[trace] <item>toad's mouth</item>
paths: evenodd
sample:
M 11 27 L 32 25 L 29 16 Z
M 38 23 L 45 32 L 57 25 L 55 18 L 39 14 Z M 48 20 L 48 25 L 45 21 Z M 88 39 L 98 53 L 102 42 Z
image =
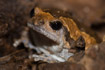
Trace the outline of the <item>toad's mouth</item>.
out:
M 49 32 L 42 28 L 38 26 L 36 26 L 32 24 L 28 23 L 28 26 L 37 32 L 41 34 L 50 39 L 58 44 L 60 44 L 61 40 L 60 42 L 59 36 L 52 34 L 54 33 Z

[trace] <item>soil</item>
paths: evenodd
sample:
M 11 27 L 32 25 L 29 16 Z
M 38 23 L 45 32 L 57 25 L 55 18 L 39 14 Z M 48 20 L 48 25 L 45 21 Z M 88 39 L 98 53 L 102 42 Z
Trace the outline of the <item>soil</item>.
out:
M 103 0 L 91 0 L 91 2 L 88 0 L 75 0 L 77 1 L 71 0 L 23 0 L 0 0 L 0 70 L 105 70 L 105 50 L 104 52 L 105 46 L 105 42 L 102 42 L 96 45 L 93 45 L 85 54 L 80 52 L 81 53 L 78 53 L 74 56 L 67 62 L 59 63 L 52 63 L 52 64 L 40 61 L 35 63 L 33 59 L 29 59 L 28 55 L 31 54 L 31 51 L 34 51 L 27 48 L 25 48 L 23 44 L 20 44 L 17 49 L 13 46 L 14 40 L 15 40 L 21 37 L 21 34 L 24 29 L 24 27 L 27 27 L 27 21 L 29 20 L 30 16 L 30 11 L 36 6 L 43 8 L 46 7 L 50 8 L 51 7 L 61 9 L 61 10 L 70 12 L 71 16 L 76 19 L 81 23 L 89 28 L 94 32 L 95 32 L 98 37 L 102 40 L 104 35 L 105 35 L 105 1 Z

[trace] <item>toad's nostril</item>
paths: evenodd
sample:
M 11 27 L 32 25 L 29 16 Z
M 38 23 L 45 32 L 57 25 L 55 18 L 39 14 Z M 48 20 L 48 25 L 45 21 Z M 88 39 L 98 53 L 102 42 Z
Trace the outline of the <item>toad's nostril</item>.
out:
M 51 20 L 50 25 L 53 30 L 60 30 L 62 27 L 62 23 L 59 21 L 52 21 Z

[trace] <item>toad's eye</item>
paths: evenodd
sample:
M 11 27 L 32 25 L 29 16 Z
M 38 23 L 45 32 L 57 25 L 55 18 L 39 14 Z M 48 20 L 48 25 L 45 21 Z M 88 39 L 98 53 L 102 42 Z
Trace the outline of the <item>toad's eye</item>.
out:
M 59 21 L 52 21 L 51 20 L 50 25 L 53 30 L 60 30 L 62 27 L 62 23 Z
M 34 12 L 34 7 L 30 12 L 30 16 L 31 18 L 35 15 Z

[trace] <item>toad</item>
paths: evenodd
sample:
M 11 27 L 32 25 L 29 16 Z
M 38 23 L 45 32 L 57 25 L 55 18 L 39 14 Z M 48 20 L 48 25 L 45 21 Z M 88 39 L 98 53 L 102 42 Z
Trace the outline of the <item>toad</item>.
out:
M 35 8 L 30 12 L 34 13 L 30 16 L 32 17 L 28 22 L 27 24 L 29 28 L 24 31 L 22 37 L 21 41 L 25 44 L 25 46 L 30 48 L 36 50 L 37 54 L 34 54 L 30 56 L 30 58 L 32 57 L 36 61 L 42 60 L 43 61 L 51 63 L 54 62 L 63 62 L 67 61 L 69 57 L 74 55 L 75 54 L 70 51 L 71 49 L 82 50 L 87 50 L 90 46 L 91 45 L 96 44 L 96 42 L 95 38 L 90 36 L 90 35 L 85 32 L 81 31 L 76 24 L 73 19 L 65 17 L 59 16 L 60 17 L 56 17 L 52 15 L 48 12 L 45 12 L 41 9 L 37 7 Z M 16 47 L 16 42 L 15 45 Z

